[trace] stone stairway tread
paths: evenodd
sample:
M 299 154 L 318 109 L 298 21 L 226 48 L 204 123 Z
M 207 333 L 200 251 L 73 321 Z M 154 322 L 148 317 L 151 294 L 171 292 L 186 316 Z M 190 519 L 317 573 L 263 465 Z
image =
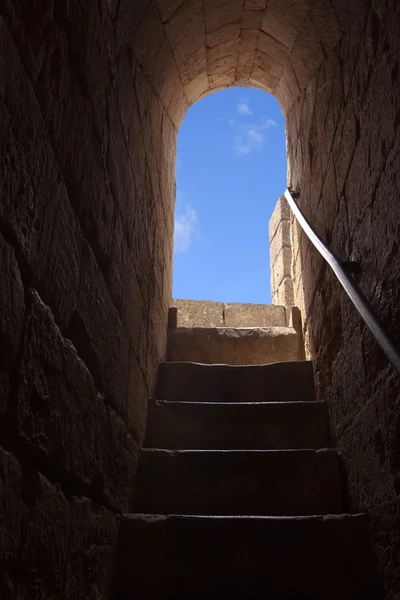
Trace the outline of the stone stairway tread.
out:
M 295 362 L 279 362 L 267 365 L 237 366 L 222 364 L 207 364 L 188 362 L 162 362 L 159 367 L 157 384 L 155 396 L 158 400 L 208 402 L 266 402 L 270 401 L 277 402 L 310 401 L 315 400 L 315 393 L 312 363 L 308 361 L 297 361 Z
M 362 514 L 354 515 L 295 517 L 205 517 L 174 515 L 169 516 L 138 514 L 129 514 L 122 517 L 121 535 L 118 558 L 119 572 L 117 596 L 119 600 L 132 600 L 137 597 L 143 600 L 215 600 L 228 597 L 232 600 L 376 600 L 379 596 L 375 584 L 373 563 L 369 549 L 367 516 Z M 140 539 L 140 551 L 136 550 Z
M 150 448 L 177 449 L 244 449 L 253 450 L 276 449 L 317 449 L 330 447 L 329 417 L 326 401 L 268 402 L 238 402 L 234 403 L 212 402 L 175 402 L 150 399 L 149 404 L 148 420 L 145 447 Z
M 235 365 L 249 365 L 273 363 L 279 361 L 291 361 L 300 360 L 303 355 L 301 338 L 294 328 L 283 326 L 267 326 L 263 327 L 194 327 L 188 328 L 184 327 L 169 329 L 167 347 L 167 361 L 192 361 L 210 364 L 215 363 L 225 363 Z
M 135 511 L 148 513 L 218 515 L 286 515 L 340 513 L 343 509 L 342 505 L 340 461 L 337 452 L 332 450 L 181 450 L 143 449 L 140 454 Z

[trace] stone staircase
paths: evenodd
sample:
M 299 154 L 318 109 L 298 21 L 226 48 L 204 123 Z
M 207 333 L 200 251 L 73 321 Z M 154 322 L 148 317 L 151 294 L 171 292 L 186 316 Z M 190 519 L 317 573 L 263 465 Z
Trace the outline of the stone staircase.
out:
M 167 361 L 190 361 L 208 364 L 230 364 L 234 365 L 267 364 L 279 361 L 295 361 L 305 358 L 299 318 L 295 308 L 291 309 L 276 305 L 258 305 L 233 303 L 227 304 L 212 302 L 177 300 L 173 309 L 171 309 L 172 321 L 168 338 Z
M 277 362 L 266 365 L 205 364 L 205 360 L 197 364 L 186 360 L 160 364 L 156 399 L 150 399 L 146 443 L 140 455 L 135 513 L 122 516 L 118 561 L 117 600 L 198 600 L 230 598 L 237 600 L 375 600 L 379 598 L 369 546 L 367 516 L 363 514 L 346 515 L 340 459 L 332 448 L 326 403 L 315 399 L 312 365 L 306 361 Z

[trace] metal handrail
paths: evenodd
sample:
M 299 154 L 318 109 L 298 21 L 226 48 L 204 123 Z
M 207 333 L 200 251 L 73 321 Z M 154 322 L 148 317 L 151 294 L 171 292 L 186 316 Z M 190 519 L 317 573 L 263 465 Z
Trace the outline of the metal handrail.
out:
M 352 302 L 367 326 L 386 355 L 386 356 L 400 374 L 400 352 L 395 342 L 390 333 L 352 278 L 351 278 L 343 267 L 341 261 L 332 253 L 314 230 L 299 208 L 289 188 L 285 190 L 285 197 L 289 204 L 297 220 L 308 237 L 313 244 L 330 266 Z

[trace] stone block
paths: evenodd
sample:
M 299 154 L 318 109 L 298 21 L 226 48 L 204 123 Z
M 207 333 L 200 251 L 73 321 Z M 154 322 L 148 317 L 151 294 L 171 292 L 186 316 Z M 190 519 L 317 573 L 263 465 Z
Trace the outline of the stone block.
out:
M 291 278 L 292 253 L 291 248 L 284 247 L 281 251 L 276 258 L 274 263 L 271 268 L 271 279 L 273 283 L 273 289 L 278 289 L 281 283 L 285 277 Z
M 280 306 L 257 304 L 228 303 L 224 305 L 224 323 L 226 327 L 266 327 L 271 326 L 282 327 L 286 325 L 285 316 L 285 310 L 284 306 Z
M 310 16 L 314 23 L 326 55 L 328 55 L 333 50 L 340 40 L 341 36 L 341 32 L 334 8 L 329 0 L 324 0 L 323 1 L 313 5 L 310 14 Z
M 271 71 L 269 61 L 265 55 L 256 49 L 255 58 L 255 64 L 252 70 L 250 79 L 251 83 L 267 92 L 272 94 L 274 90 L 279 83 L 279 77 L 275 76 Z M 261 61 L 261 65 L 259 64 Z
M 63 593 L 64 579 L 68 556 L 70 539 L 70 506 L 59 485 L 51 482 L 40 473 L 34 470 L 29 470 L 24 473 L 23 485 L 23 497 L 28 509 L 24 518 L 23 529 L 24 533 L 19 555 L 22 576 L 16 577 L 15 586 L 17 590 L 26 590 L 31 597 L 43 598 L 48 597 L 61 598 Z
M 209 364 L 249 365 L 268 364 L 277 362 L 301 360 L 301 352 L 298 334 L 293 329 L 286 327 L 240 328 L 221 327 L 217 328 L 206 328 L 178 328 L 169 330 L 167 356 L 167 361 L 186 361 Z
M 238 44 L 241 32 L 240 23 L 233 23 L 218 29 L 206 34 L 206 43 L 208 48 L 212 48 L 216 46 L 230 42 L 234 40 Z
M 244 10 L 255 11 L 264 11 L 266 8 L 267 4 L 267 0 L 245 0 L 244 6 Z
M 214 91 L 219 91 L 220 89 L 224 89 L 224 87 L 228 87 L 233 85 L 235 81 L 236 73 L 236 68 L 233 68 L 224 73 L 210 74 L 209 79 L 211 88 Z
M 272 402 L 259 404 L 251 403 L 240 403 L 184 402 L 167 402 L 149 399 L 149 415 L 145 447 L 150 448 L 216 450 L 257 450 L 302 449 L 307 448 L 318 449 L 331 447 L 332 443 L 329 428 L 329 418 L 327 402 Z
M 184 2 L 180 7 L 169 19 L 166 25 L 166 31 L 173 49 L 182 40 L 197 39 L 205 35 L 203 5 L 202 0 L 191 0 L 187 2 Z
M 156 0 L 157 5 L 159 9 L 163 22 L 168 21 L 177 10 L 181 8 L 185 1 L 186 0 Z
M 277 257 L 283 248 L 292 248 L 291 231 L 291 225 L 289 220 L 281 221 L 276 230 L 274 236 L 270 242 L 270 264 L 273 265 Z
M 223 314 L 224 306 L 222 302 L 200 301 L 196 301 L 179 299 L 177 300 L 173 300 L 173 306 L 177 308 L 178 313 L 177 320 L 177 327 L 222 327 L 224 324 L 224 319 Z
M 236 64 L 236 56 L 233 52 L 233 50 L 236 45 L 234 41 L 229 42 L 216 46 L 211 49 L 207 50 L 207 66 L 209 75 L 224 74 L 230 70 L 235 68 Z
M 253 30 L 258 32 L 256 33 L 260 33 L 261 24 L 263 19 L 264 11 L 258 10 L 247 10 L 246 7 L 243 12 L 242 25 L 242 32 L 249 30 Z
M 206 57 L 207 55 L 206 48 L 202 46 L 191 55 L 181 64 L 180 71 L 180 75 L 182 82 L 183 86 L 190 84 L 192 80 L 207 71 Z
M 286 46 L 289 51 L 293 48 L 294 43 L 298 35 L 299 28 L 301 27 L 301 19 L 296 19 L 294 8 L 292 4 L 290 6 L 282 3 L 278 0 L 270 0 L 268 7 L 264 14 L 262 24 L 262 30 L 277 39 Z M 300 4 L 296 4 L 296 9 L 300 8 Z
M 26 274 L 44 289 L 46 296 L 52 299 L 52 309 L 60 323 L 65 324 L 74 309 L 79 273 L 79 231 L 54 155 L 32 88 L 4 24 L 0 21 L 0 69 L 3 75 L 0 85 L 0 101 L 5 108 L 0 124 L 0 136 L 3 141 L 0 151 L 0 159 L 4 167 L 4 176 L 0 178 L 0 193 L 1 197 L 0 214 L 3 224 L 7 228 Z M 10 89 L 18 89 L 18 94 L 11 95 Z M 21 119 L 21 113 L 26 117 Z
M 223 26 L 233 23 L 240 22 L 243 10 L 243 2 L 236 0 L 230 2 L 210 0 L 204 0 L 205 16 L 205 21 L 207 34 Z
M 257 47 L 270 58 L 274 65 L 277 64 L 283 66 L 287 59 L 288 55 L 288 50 L 285 45 L 280 43 L 280 42 L 270 35 L 262 31 L 261 30 L 257 43 Z
M 289 86 L 284 75 L 287 69 L 284 69 L 283 74 L 277 87 L 275 91 L 275 96 L 279 102 L 279 104 L 284 115 L 286 116 L 292 105 L 294 100 Z M 290 165 L 288 165 L 288 181 L 290 182 L 291 179 L 290 174 Z M 287 140 L 287 144 L 290 144 L 289 140 Z
M 0 275 L 3 283 L 0 287 L 0 354 L 1 358 L 0 367 L 0 416 L 6 411 L 7 399 L 9 394 L 11 383 L 10 377 L 18 350 L 22 334 L 25 305 L 24 298 L 24 290 L 20 274 L 14 252 L 11 246 L 7 244 L 0 232 Z
M 201 73 L 195 77 L 195 78 L 185 85 L 185 93 L 190 103 L 196 102 L 198 98 L 207 92 L 209 88 L 209 81 L 207 73 Z
M 294 297 L 294 290 L 293 281 L 291 277 L 285 277 L 281 282 L 278 289 L 276 299 L 278 304 L 286 306 L 291 306 L 295 304 Z
M 159 368 L 156 395 L 157 399 L 180 402 L 248 402 L 250 397 L 251 402 L 284 402 L 311 401 L 315 400 L 313 366 L 311 362 L 298 361 L 288 364 L 282 363 L 260 366 L 256 369 L 251 366 L 247 367 L 237 367 L 226 365 L 205 365 L 186 362 L 180 363 L 162 363 Z M 189 399 L 187 389 L 192 390 Z
M 10 560 L 14 560 L 18 554 L 21 541 L 22 526 L 26 512 L 26 508 L 22 502 L 21 493 L 21 482 L 22 476 L 20 464 L 16 458 L 8 452 L 0 448 L 0 561 L 4 566 Z M 1 589 L 1 579 L 0 581 L 0 591 Z
M 16 409 L 17 421 L 15 425 L 22 446 L 44 470 L 58 473 L 61 478 L 74 480 L 76 488 L 87 494 L 90 490 L 98 498 L 124 511 L 129 507 L 136 452 L 136 447 L 126 428 L 110 408 L 106 408 L 104 400 L 95 389 L 92 377 L 71 343 L 60 335 L 49 309 L 41 301 L 36 292 L 30 291 L 29 315 L 24 338 L 20 371 L 16 393 L 17 400 Z M 117 462 L 120 466 L 118 470 L 114 469 Z
M 269 222 L 269 238 L 271 242 L 281 222 L 285 220 L 289 222 L 290 216 L 290 208 L 288 202 L 282 194 L 278 200 Z
M 217 588 L 223 598 L 239 592 L 247 598 L 257 598 L 261 589 L 268 589 L 272 598 L 295 596 L 300 589 L 305 598 L 318 598 L 350 600 L 357 598 L 373 599 L 382 597 L 376 586 L 375 571 L 368 533 L 368 517 L 364 515 L 332 515 L 297 518 L 268 518 L 200 517 L 175 515 L 155 516 L 131 514 L 124 515 L 121 526 L 121 541 L 117 561 L 119 566 L 118 597 L 122 600 L 129 600 L 133 588 L 138 598 L 148 595 L 154 598 L 173 596 L 177 586 L 177 578 L 170 575 L 179 571 L 179 586 L 183 597 L 190 597 L 195 579 L 198 596 L 211 599 Z M 142 551 L 136 556 L 136 539 L 143 540 Z M 159 565 L 158 577 L 154 577 L 154 563 Z M 392 536 L 398 541 L 398 528 Z M 196 472 L 188 468 L 190 476 Z M 321 547 L 327 550 L 321 553 Z
M 105 600 L 111 597 L 114 577 L 114 560 L 118 539 L 118 532 L 119 518 L 112 512 L 101 506 L 97 505 L 85 497 L 71 499 L 70 517 L 71 525 L 68 553 L 68 561 L 66 567 L 64 596 L 66 600 L 71 600 L 81 597 Z
M 140 514 L 171 515 L 270 515 L 294 515 L 339 514 L 343 512 L 343 501 L 340 482 L 341 473 L 339 456 L 334 449 L 286 451 L 226 452 L 218 450 L 206 451 L 184 450 L 142 449 L 138 477 L 138 496 L 136 502 L 136 512 Z M 301 494 L 296 493 L 298 489 L 303 489 Z

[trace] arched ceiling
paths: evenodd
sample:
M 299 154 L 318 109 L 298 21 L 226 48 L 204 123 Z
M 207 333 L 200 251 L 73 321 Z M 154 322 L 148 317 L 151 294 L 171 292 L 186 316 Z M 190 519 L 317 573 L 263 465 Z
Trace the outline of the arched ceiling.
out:
M 152 72 L 151 78 L 157 77 L 156 90 L 163 86 L 160 96 L 165 95 L 165 87 L 175 87 L 168 91 L 169 96 L 176 94 L 178 86 L 185 97 L 186 108 L 206 94 L 231 86 L 247 86 L 258 87 L 275 95 L 280 103 L 282 110 L 286 113 L 322 63 L 339 41 L 350 23 L 365 4 L 365 0 L 150 0 L 147 6 L 147 13 L 154 11 L 153 18 L 145 20 L 140 39 L 138 53 Z M 154 62 L 151 68 L 146 53 L 152 55 Z M 163 43 L 159 43 L 162 28 Z M 176 117 L 174 122 L 179 122 L 182 117 Z

